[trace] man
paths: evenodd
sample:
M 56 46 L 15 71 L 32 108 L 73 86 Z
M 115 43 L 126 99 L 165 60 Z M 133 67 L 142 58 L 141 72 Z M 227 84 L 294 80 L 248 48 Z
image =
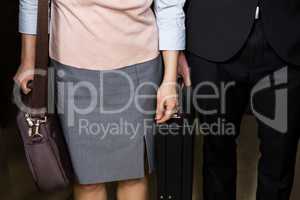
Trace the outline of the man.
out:
M 187 60 L 191 70 L 191 78 L 194 90 L 194 105 L 200 119 L 200 127 L 204 135 L 204 200 L 236 200 L 237 159 L 236 149 L 242 115 L 250 102 L 253 114 L 257 117 L 261 156 L 258 168 L 257 200 L 288 200 L 292 189 L 295 167 L 297 148 L 300 132 L 300 0 L 190 0 L 187 10 Z M 188 81 L 188 70 L 185 57 L 182 53 L 179 62 L 179 69 Z

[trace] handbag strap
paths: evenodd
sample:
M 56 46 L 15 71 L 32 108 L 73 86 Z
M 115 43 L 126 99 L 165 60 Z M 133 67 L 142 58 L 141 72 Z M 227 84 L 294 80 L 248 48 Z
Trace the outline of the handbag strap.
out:
M 38 0 L 38 6 L 37 29 L 36 47 L 35 68 L 35 72 L 33 80 L 31 98 L 30 103 L 30 107 L 39 109 L 42 108 L 47 108 L 47 102 L 48 96 L 47 98 L 48 88 L 48 75 L 49 53 L 49 41 L 48 26 L 49 8 L 49 4 L 48 0 Z M 42 72 L 42 74 L 39 73 Z

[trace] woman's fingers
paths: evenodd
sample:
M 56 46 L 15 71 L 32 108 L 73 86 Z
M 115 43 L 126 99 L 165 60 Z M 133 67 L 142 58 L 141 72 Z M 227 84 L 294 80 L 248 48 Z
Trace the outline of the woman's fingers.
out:
M 176 87 L 176 82 L 163 82 L 158 90 L 157 96 L 157 100 L 156 119 L 157 123 L 163 123 L 170 119 L 175 112 L 176 112 L 178 97 Z
M 29 82 L 33 80 L 31 79 L 26 79 L 22 81 L 20 87 L 21 85 L 21 88 L 24 94 L 26 94 L 26 95 L 30 93 L 31 92 L 31 88 L 29 88 Z
M 158 96 L 157 100 L 157 104 L 156 115 L 155 119 L 158 121 L 160 121 L 162 118 L 164 114 L 164 110 L 163 106 L 164 107 L 160 98 Z
M 30 81 L 34 80 L 33 79 L 33 72 L 32 68 L 25 68 L 21 66 L 20 66 L 17 73 L 16 74 L 13 79 L 14 79 L 15 83 L 18 84 L 24 94 L 27 94 L 31 92 L 31 88 L 29 86 Z
M 177 99 L 175 98 L 169 98 L 171 99 L 167 99 L 160 101 L 159 99 L 156 113 L 156 117 L 157 123 L 163 123 L 169 120 L 177 111 Z
M 177 112 L 177 102 L 174 98 L 173 100 L 167 100 L 165 103 L 164 108 L 165 108 L 162 116 L 157 122 L 159 123 L 163 123 L 169 120 L 173 115 L 174 114 Z

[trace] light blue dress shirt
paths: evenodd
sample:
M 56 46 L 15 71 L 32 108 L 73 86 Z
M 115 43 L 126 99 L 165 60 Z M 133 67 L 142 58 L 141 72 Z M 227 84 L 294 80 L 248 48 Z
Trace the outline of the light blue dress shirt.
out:
M 156 16 L 159 33 L 159 50 L 185 50 L 185 14 L 183 8 L 186 0 L 154 0 L 154 9 Z M 36 34 L 37 18 L 37 8 L 38 0 L 20 0 L 19 19 L 19 32 L 27 34 Z

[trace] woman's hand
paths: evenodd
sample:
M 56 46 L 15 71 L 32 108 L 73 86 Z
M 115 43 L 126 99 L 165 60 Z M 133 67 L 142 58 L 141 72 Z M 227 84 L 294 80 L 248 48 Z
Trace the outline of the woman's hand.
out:
M 163 123 L 170 119 L 171 117 L 176 111 L 178 101 L 176 88 L 177 86 L 177 71 L 178 57 L 179 51 L 175 50 L 165 50 L 161 53 L 163 54 L 164 68 L 164 77 L 161 85 L 159 89 L 158 90 L 157 96 L 157 100 L 156 119 L 157 123 Z
M 191 80 L 190 73 L 190 69 L 185 55 L 184 52 L 180 52 L 178 59 L 178 73 L 183 79 L 185 86 L 191 86 Z
M 178 96 L 176 88 L 177 87 L 176 82 L 163 82 L 159 88 L 158 90 L 157 97 L 157 102 L 156 119 L 157 123 L 163 123 L 165 122 L 171 118 L 173 114 L 177 112 L 178 98 Z
M 29 87 L 29 83 L 33 80 L 34 72 L 34 66 L 30 66 L 22 65 L 22 63 L 18 69 L 18 70 L 13 79 L 14 79 L 15 83 L 19 85 L 21 88 L 24 94 L 27 94 L 31 92 L 31 88 Z

